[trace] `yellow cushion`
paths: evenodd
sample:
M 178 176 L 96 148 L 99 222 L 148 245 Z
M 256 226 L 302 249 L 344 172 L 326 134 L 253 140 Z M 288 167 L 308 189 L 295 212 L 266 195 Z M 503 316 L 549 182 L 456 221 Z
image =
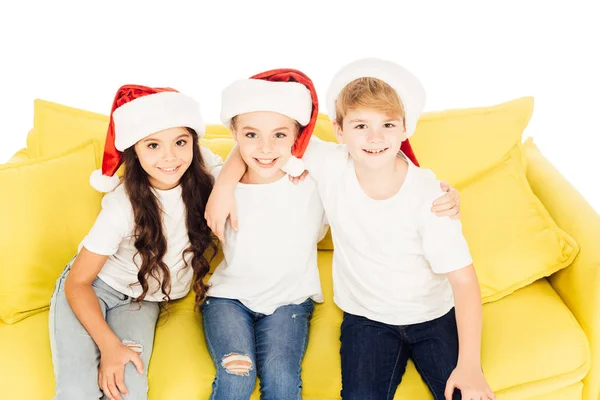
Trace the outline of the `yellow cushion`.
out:
M 463 229 L 471 250 L 480 282 L 484 302 L 496 300 L 540 278 L 545 277 L 571 264 L 580 249 L 575 240 L 558 227 L 531 189 L 526 178 L 522 148 L 522 134 L 527 125 L 533 110 L 533 98 L 527 97 L 492 106 L 427 113 L 420 120 L 416 132 L 411 141 L 416 155 L 422 167 L 432 169 L 438 178 L 449 182 L 460 191 Z
M 207 139 L 224 138 L 231 138 L 231 132 L 228 128 L 221 124 L 207 124 L 205 134 L 203 138 Z
M 34 400 L 44 400 L 53 399 L 55 392 L 54 387 L 54 377 L 49 338 L 48 317 L 48 311 L 45 310 L 10 326 L 0 321 L 0 384 L 5 389 L 2 398 L 8 398 Z
M 464 184 L 497 165 L 514 146 L 522 141 L 522 134 L 528 123 L 533 111 L 533 98 L 527 97 L 492 106 L 450 110 L 426 113 L 420 119 L 415 134 L 409 139 L 421 167 L 433 169 L 439 179 L 445 180 L 454 185 Z
M 542 279 L 498 301 L 483 305 L 482 362 L 482 366 L 491 388 L 501 394 L 503 399 L 525 399 L 577 383 L 587 374 L 590 366 L 590 350 L 585 333 L 568 308 L 546 279 Z
M 579 247 L 574 239 L 558 227 L 538 198 L 534 195 L 527 180 L 521 161 L 522 155 L 522 146 L 519 142 L 494 169 L 465 185 L 457 185 L 461 198 L 463 232 L 468 242 L 478 276 L 484 302 L 494 301 L 542 277 L 546 277 L 571 264 L 579 251 Z
M 12 164 L 0 165 L 0 186 L 8 191 L 0 199 L 0 220 L 4 229 L 0 229 L 0 301 L 0 319 L 7 323 L 13 323 L 39 312 L 48 306 L 55 282 L 65 265 L 76 252 L 78 245 L 93 223 L 100 210 L 101 194 L 89 186 L 89 177 L 95 166 L 94 144 L 88 142 L 60 156 L 49 157 Z
M 31 158 L 41 157 L 62 154 L 65 150 L 78 146 L 90 140 L 94 141 L 96 153 L 96 166 L 100 168 L 109 119 L 108 116 L 79 109 L 52 102 L 36 99 L 34 103 L 34 128 L 29 134 L 27 140 L 27 149 Z

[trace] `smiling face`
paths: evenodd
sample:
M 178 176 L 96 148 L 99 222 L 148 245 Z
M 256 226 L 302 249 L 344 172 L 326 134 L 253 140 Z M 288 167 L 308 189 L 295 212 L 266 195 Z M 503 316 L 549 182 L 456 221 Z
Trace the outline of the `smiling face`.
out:
M 183 127 L 176 127 L 160 131 L 146 137 L 135 144 L 134 148 L 141 166 L 148 175 L 149 181 L 152 187 L 161 190 L 167 190 L 176 187 L 179 183 L 181 178 L 191 164 L 193 157 L 193 138 L 189 131 Z
M 356 166 L 362 169 L 374 171 L 385 169 L 393 166 L 402 142 L 407 139 L 406 132 L 401 115 L 394 117 L 380 111 L 366 108 L 350 109 L 346 114 L 341 127 L 334 121 L 334 125 L 338 142 L 345 144 Z
M 286 175 L 281 169 L 291 156 L 291 150 L 299 131 L 299 125 L 295 120 L 278 113 L 261 111 L 237 115 L 232 122 L 232 131 L 234 140 L 238 143 L 241 155 L 248 168 L 243 180 L 249 183 L 272 183 Z

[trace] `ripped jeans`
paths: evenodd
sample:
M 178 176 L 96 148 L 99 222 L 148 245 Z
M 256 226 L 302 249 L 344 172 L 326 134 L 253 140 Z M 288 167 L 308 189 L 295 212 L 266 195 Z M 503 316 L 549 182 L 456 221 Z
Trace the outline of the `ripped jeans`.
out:
M 56 393 L 55 400 L 67 400 L 98 399 L 103 396 L 98 384 L 98 371 L 100 360 L 100 352 L 94 341 L 72 311 L 64 293 L 64 284 L 70 268 L 70 263 L 56 282 L 55 290 L 51 300 L 49 318 L 50 339 L 56 384 Z M 98 278 L 91 284 L 98 298 L 102 312 L 109 326 L 122 342 L 139 353 L 144 365 L 144 375 L 139 374 L 131 362 L 125 366 L 124 382 L 129 392 L 127 396 L 122 394 L 123 400 L 147 400 L 148 384 L 147 371 L 153 345 L 155 328 L 159 313 L 159 303 L 144 301 L 132 304 L 132 298 L 115 290 Z
M 307 345 L 309 325 L 315 303 L 310 299 L 298 305 L 288 305 L 279 307 L 271 316 L 253 312 L 237 300 L 209 297 L 202 306 L 203 322 L 207 345 L 217 371 L 212 387 L 211 400 L 248 400 L 254 389 L 257 375 L 260 379 L 261 400 L 301 400 L 302 383 L 301 378 L 301 364 Z

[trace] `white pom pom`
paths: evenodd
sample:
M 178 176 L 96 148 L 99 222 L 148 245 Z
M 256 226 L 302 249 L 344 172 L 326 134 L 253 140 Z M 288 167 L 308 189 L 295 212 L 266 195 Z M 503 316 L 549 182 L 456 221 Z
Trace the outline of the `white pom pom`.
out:
M 293 177 L 297 177 L 301 175 L 305 170 L 305 168 L 303 160 L 299 159 L 292 155 L 285 165 L 281 168 L 284 172 Z
M 102 170 L 98 169 L 93 172 L 90 177 L 90 183 L 93 188 L 100 192 L 110 192 L 116 188 L 119 185 L 120 181 L 119 177 L 115 175 L 113 176 L 106 176 L 102 174 Z

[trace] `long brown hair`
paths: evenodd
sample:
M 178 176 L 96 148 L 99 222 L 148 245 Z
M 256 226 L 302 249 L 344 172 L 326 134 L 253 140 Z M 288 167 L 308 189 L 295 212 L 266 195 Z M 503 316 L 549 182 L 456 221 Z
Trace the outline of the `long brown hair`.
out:
M 148 279 L 154 279 L 161 284 L 164 301 L 170 301 L 171 276 L 169 268 L 163 260 L 168 244 L 163 232 L 162 213 L 159 202 L 151 187 L 148 176 L 142 167 L 133 146 L 124 151 L 123 156 L 125 168 L 124 185 L 132 206 L 134 217 L 134 230 L 135 246 L 142 261 L 138 274 L 138 281 L 142 288 L 142 294 L 134 301 L 141 302 L 149 291 Z M 204 302 L 208 287 L 204 280 L 210 268 L 209 262 L 205 257 L 205 251 L 210 248 L 212 252 L 211 261 L 217 253 L 217 246 L 204 217 L 205 207 L 213 185 L 213 179 L 206 169 L 200 152 L 197 133 L 193 129 L 187 128 L 193 139 L 193 158 L 191 164 L 181 178 L 182 199 L 186 210 L 186 223 L 190 245 L 182 254 L 186 269 L 190 266 L 186 259 L 186 255 L 192 253 L 191 264 L 194 274 L 192 287 L 196 295 L 196 309 Z

